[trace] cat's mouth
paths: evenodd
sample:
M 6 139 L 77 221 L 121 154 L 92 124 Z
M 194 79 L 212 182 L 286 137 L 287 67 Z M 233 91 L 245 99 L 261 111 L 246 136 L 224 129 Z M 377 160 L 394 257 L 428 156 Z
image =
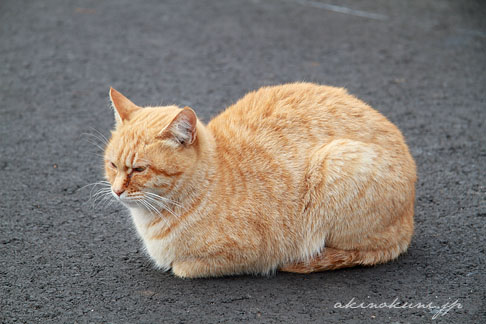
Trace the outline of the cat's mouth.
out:
M 137 201 L 140 199 L 139 195 L 131 193 L 127 193 L 126 191 L 120 194 L 115 193 L 112 189 L 112 194 L 115 198 L 117 201 L 121 203 L 127 207 L 136 207 L 138 206 Z
M 170 215 L 178 218 L 179 212 L 183 207 L 181 203 L 177 201 L 171 199 L 160 195 L 150 191 L 125 192 L 117 193 L 112 189 L 112 194 L 118 202 L 122 203 L 126 207 L 132 209 L 144 209 L 148 211 L 153 214 L 163 215 L 161 214 L 165 212 Z

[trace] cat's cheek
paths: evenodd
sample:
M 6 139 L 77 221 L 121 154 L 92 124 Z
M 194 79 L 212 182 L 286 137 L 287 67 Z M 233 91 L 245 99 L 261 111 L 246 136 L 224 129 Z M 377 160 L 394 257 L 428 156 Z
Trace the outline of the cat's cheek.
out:
M 142 191 L 146 191 L 158 194 L 163 196 L 169 194 L 170 191 L 174 188 L 175 184 L 170 181 L 166 179 L 161 179 L 153 178 L 144 183 Z
M 110 167 L 109 166 L 105 166 L 105 177 L 112 182 L 116 176 L 116 172 Z
M 114 177 L 107 172 L 105 174 L 105 178 L 112 186 L 114 179 Z
M 132 186 L 138 190 L 144 188 L 147 182 L 150 178 L 149 176 L 139 175 L 134 179 L 132 181 Z

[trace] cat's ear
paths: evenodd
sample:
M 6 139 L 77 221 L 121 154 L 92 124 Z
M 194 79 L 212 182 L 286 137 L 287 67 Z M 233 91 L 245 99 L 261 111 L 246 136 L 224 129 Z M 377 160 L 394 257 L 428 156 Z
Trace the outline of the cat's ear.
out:
M 142 108 L 136 105 L 118 91 L 110 87 L 109 95 L 114 109 L 115 117 L 117 125 L 121 125 L 125 121 L 130 119 L 130 115 L 134 112 Z
M 171 122 L 168 126 L 163 129 L 157 137 L 159 139 L 172 141 L 171 142 L 176 145 L 189 145 L 195 142 L 196 137 L 196 133 L 197 117 L 194 111 L 189 107 L 185 107 L 178 114 Z

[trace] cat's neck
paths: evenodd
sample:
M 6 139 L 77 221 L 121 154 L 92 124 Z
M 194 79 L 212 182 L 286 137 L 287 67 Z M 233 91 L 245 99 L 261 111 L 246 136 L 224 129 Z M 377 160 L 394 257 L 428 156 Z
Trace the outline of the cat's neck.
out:
M 214 180 L 218 169 L 217 160 L 217 148 L 213 134 L 202 125 L 198 125 L 197 136 L 197 147 L 198 157 L 197 162 L 192 169 L 185 173 L 178 188 L 171 193 L 169 198 L 176 202 L 181 206 L 174 206 L 174 211 L 177 217 L 183 217 L 186 213 L 195 212 L 195 208 L 210 194 L 214 185 Z

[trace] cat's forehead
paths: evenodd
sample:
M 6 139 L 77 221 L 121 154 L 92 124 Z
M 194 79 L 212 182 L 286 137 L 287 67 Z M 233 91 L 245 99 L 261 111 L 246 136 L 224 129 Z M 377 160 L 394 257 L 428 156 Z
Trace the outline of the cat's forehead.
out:
M 144 151 L 146 144 L 145 136 L 140 136 L 140 134 L 130 132 L 117 131 L 119 132 L 113 132 L 112 138 L 106 151 L 106 155 L 108 159 L 113 160 L 132 160 L 137 155 L 142 155 Z
M 127 121 L 114 131 L 118 133 L 119 137 L 132 139 L 132 140 L 148 138 L 149 139 L 159 134 L 172 120 L 181 109 L 175 106 L 168 106 L 166 107 L 146 107 L 137 112 L 131 119 Z
M 140 157 L 145 155 L 147 147 L 151 146 L 156 140 L 156 138 L 165 127 L 167 127 L 181 109 L 172 105 L 167 107 L 148 107 L 141 110 L 129 120 L 120 125 L 112 132 L 112 136 L 108 150 L 106 152 L 110 159 L 125 160 L 133 160 L 136 155 Z
M 177 114 L 181 109 L 176 106 L 163 106 L 159 107 L 146 107 L 138 111 L 129 122 L 126 126 L 135 127 L 145 127 L 149 129 L 156 128 L 160 128 L 161 126 L 165 126 L 170 123 Z

